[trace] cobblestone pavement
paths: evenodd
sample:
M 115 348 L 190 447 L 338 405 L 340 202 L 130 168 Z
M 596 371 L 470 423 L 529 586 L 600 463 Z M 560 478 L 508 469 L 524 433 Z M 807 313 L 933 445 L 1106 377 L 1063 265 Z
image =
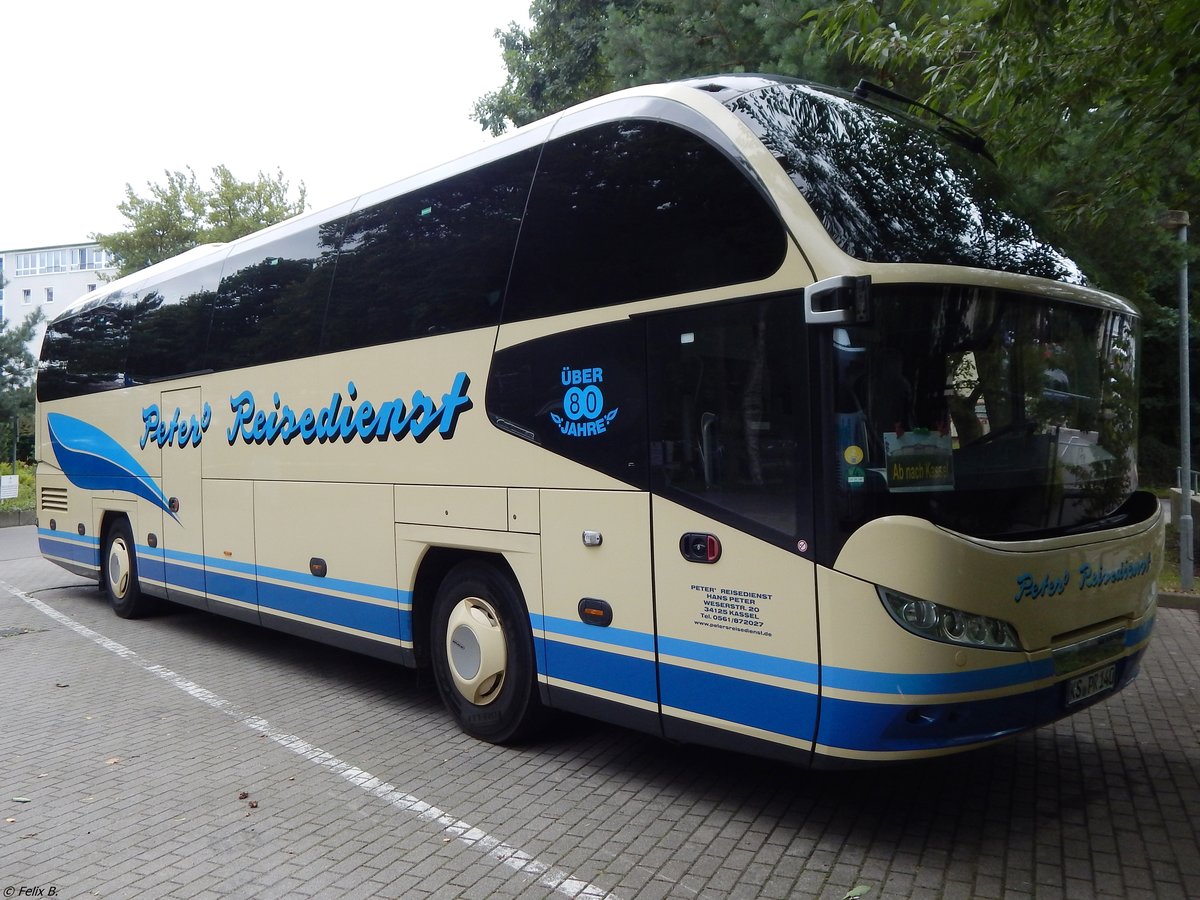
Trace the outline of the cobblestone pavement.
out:
M 849 774 L 808 773 L 756 759 L 667 743 L 604 725 L 564 717 L 552 736 L 520 749 L 497 748 L 468 739 L 451 724 L 428 676 L 180 607 L 135 623 L 113 617 L 95 588 L 36 558 L 32 528 L 0 532 L 0 582 L 0 628 L 0 891 L 4 896 L 111 897 L 571 897 L 841 897 L 862 886 L 869 897 L 1200 897 L 1200 612 L 1164 608 L 1139 681 L 1124 693 L 1066 721 L 982 752 L 941 761 Z

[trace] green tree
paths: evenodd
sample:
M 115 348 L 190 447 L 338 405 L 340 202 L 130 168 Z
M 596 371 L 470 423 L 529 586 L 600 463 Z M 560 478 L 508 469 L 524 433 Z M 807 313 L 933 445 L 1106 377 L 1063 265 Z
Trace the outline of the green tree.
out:
M 640 4 L 624 9 L 609 7 L 601 56 L 615 85 L 624 86 L 718 73 L 767 72 L 837 83 L 845 57 L 805 39 L 805 21 L 811 12 L 829 5 L 830 0 L 673 0 Z
M 261 229 L 304 211 L 305 207 L 306 189 L 302 181 L 299 186 L 297 201 L 289 201 L 290 185 L 279 169 L 272 178 L 260 172 L 256 180 L 251 182 L 237 180 L 226 166 L 220 165 L 213 170 L 212 187 L 206 196 L 207 206 L 207 228 L 204 234 L 205 241 L 229 241 Z
M 37 363 L 28 347 L 44 318 L 41 308 L 32 312 L 18 325 L 10 327 L 7 321 L 0 319 L 0 425 L 7 429 L 14 420 L 31 419 L 34 411 L 33 380 Z M 7 442 L 4 446 L 11 447 L 11 430 Z
M 609 11 L 638 6 L 636 0 L 615 0 L 611 5 L 591 0 L 533 0 L 530 10 L 533 25 L 528 31 L 515 23 L 495 32 L 507 72 L 505 85 L 477 100 L 472 117 L 494 135 L 502 134 L 510 124 L 520 126 L 612 89 L 612 82 L 601 50 Z
M 495 135 L 503 132 L 510 124 L 523 125 L 597 95 L 630 85 L 724 72 L 762 71 L 841 83 L 846 55 L 807 40 L 804 21 L 810 12 L 830 5 L 834 0 L 620 0 L 608 4 L 576 0 L 534 0 L 530 12 L 533 24 L 527 31 L 514 23 L 496 34 L 508 74 L 504 86 L 479 98 L 472 117 Z
M 288 200 L 292 188 L 280 170 L 273 177 L 260 172 L 255 181 L 239 181 L 225 165 L 214 167 L 210 188 L 201 187 L 193 170 L 165 172 L 166 178 L 162 184 L 148 183 L 149 196 L 141 197 L 127 183 L 124 200 L 117 208 L 129 223 L 123 231 L 91 236 L 116 259 L 120 277 L 176 255 L 203 243 L 229 241 L 302 212 L 306 206 L 306 189 L 301 181 L 296 201 Z

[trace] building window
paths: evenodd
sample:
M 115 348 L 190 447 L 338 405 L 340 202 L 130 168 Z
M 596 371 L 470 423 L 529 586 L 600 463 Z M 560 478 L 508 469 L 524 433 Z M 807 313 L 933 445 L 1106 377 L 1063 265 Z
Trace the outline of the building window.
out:
M 45 287 L 45 303 L 49 304 L 54 302 L 54 289 L 51 287 Z
M 67 271 L 67 264 L 68 254 L 66 249 L 42 251 L 38 253 L 38 274 L 53 274 Z
M 111 258 L 106 251 L 98 247 L 79 247 L 70 249 L 70 260 L 69 267 L 71 271 L 90 270 L 98 270 L 112 267 Z
M 27 305 L 32 303 L 32 293 L 31 289 L 24 289 L 22 293 L 23 293 L 23 304 Z
M 75 247 L 20 253 L 15 254 L 16 260 L 15 276 L 27 276 L 41 274 L 53 274 L 71 271 L 84 271 L 114 268 L 112 257 L 100 247 Z
M 86 289 L 88 293 L 93 292 L 97 289 L 97 283 L 89 283 Z

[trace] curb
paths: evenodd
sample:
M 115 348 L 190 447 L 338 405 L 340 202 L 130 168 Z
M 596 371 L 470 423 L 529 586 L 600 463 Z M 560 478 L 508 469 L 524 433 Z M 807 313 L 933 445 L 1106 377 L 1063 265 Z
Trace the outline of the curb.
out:
M 8 510 L 0 511 L 0 528 L 30 525 L 35 524 L 36 511 L 32 509 L 25 510 Z
M 1200 609 L 1200 594 L 1193 593 L 1161 592 L 1158 595 L 1158 604 L 1159 608 L 1178 609 Z

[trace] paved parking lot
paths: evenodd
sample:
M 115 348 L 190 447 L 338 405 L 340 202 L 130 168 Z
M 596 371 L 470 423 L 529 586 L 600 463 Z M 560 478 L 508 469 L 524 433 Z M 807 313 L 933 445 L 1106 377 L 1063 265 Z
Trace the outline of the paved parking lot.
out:
M 6 897 L 545 897 L 842 897 L 857 887 L 873 897 L 1200 897 L 1200 612 L 1164 608 L 1140 680 L 1125 693 L 1064 722 L 983 752 L 936 762 L 851 774 L 810 773 L 755 759 L 674 744 L 568 717 L 543 741 L 516 750 L 481 744 L 459 733 L 442 711 L 431 678 L 344 652 L 181 608 L 134 623 L 113 617 L 96 589 L 37 558 L 32 528 L 0 531 L 0 892 Z

